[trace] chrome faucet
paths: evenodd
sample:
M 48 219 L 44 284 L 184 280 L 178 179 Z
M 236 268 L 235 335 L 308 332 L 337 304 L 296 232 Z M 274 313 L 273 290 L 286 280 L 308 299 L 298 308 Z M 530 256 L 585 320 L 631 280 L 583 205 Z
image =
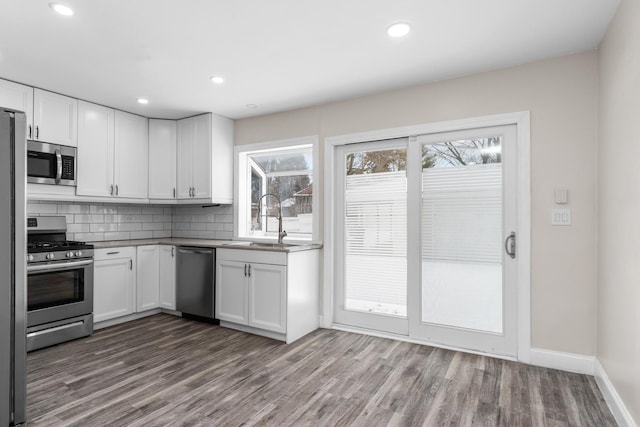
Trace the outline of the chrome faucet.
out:
M 278 202 L 279 207 L 278 226 L 278 244 L 283 244 L 283 237 L 287 236 L 287 232 L 283 230 L 283 223 L 282 206 L 280 198 L 276 194 L 270 193 L 266 193 L 260 197 L 258 201 L 258 208 L 256 218 L 256 223 L 260 223 L 261 209 L 261 203 L 262 199 L 268 196 L 274 197 Z

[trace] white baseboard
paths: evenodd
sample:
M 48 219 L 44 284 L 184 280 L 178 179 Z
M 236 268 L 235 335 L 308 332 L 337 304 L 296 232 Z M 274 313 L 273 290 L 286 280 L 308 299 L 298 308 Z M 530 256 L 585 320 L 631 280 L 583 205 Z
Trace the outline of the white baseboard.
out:
M 596 359 L 594 375 L 599 388 L 602 394 L 617 422 L 622 427 L 638 427 L 614 387 L 600 362 Z
M 590 375 L 594 375 L 595 369 L 595 357 L 578 354 L 555 351 L 537 348 L 531 348 L 530 353 L 530 364 L 532 365 L 555 369 L 571 372 Z

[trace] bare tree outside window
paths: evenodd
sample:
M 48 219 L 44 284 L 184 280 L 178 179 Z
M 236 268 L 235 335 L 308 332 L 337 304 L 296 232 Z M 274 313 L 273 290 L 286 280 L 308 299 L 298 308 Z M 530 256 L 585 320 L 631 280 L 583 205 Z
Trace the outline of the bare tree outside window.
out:
M 277 231 L 276 219 L 282 207 L 284 226 L 288 233 L 311 234 L 312 230 L 311 221 L 313 192 L 312 171 L 313 165 L 310 147 L 304 149 L 279 153 L 259 153 L 249 156 L 253 162 L 251 177 L 251 209 L 252 221 L 255 221 L 257 213 L 261 212 L 261 220 L 252 223 L 253 231 L 263 231 L 268 233 Z M 280 199 L 281 207 L 275 198 L 267 197 L 262 200 L 262 209 L 258 209 L 258 203 L 261 197 L 266 193 L 274 194 Z
M 455 141 L 451 141 L 437 144 L 423 146 L 423 169 L 435 167 L 455 167 L 482 164 L 501 163 L 501 137 L 490 137 L 486 138 Z

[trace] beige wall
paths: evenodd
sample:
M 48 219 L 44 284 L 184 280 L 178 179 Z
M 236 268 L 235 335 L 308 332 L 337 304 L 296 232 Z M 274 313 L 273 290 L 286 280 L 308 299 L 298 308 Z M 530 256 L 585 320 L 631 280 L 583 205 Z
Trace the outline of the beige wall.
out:
M 456 79 L 402 89 L 306 109 L 236 121 L 236 144 L 242 144 L 316 134 L 322 138 L 348 133 L 529 110 L 531 114 L 532 231 L 532 346 L 542 348 L 591 355 L 595 355 L 596 327 L 596 155 L 597 133 L 597 52 L 590 52 Z M 554 189 L 559 186 L 569 187 L 573 224 L 569 227 L 551 227 L 550 220 Z
M 598 297 L 599 303 L 597 356 L 620 396 L 636 421 L 640 424 L 640 106 L 640 26 L 637 21 L 640 16 L 640 3 L 636 0 L 623 0 L 600 48 L 599 133 L 598 165 L 599 171 L 598 205 L 599 209 Z

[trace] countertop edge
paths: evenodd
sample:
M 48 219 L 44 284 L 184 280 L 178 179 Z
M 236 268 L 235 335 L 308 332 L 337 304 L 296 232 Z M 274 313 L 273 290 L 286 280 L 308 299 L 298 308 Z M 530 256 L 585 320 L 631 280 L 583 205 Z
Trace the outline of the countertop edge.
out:
M 97 249 L 107 249 L 119 247 L 133 247 L 149 245 L 165 245 L 186 246 L 212 248 L 219 248 L 238 250 L 255 250 L 275 252 L 294 252 L 318 249 L 323 247 L 322 243 L 317 243 L 303 244 L 279 248 L 280 247 L 259 247 L 240 245 L 230 245 L 234 240 L 201 239 L 185 238 L 154 238 L 152 239 L 139 239 L 123 240 L 103 241 L 89 242 Z

